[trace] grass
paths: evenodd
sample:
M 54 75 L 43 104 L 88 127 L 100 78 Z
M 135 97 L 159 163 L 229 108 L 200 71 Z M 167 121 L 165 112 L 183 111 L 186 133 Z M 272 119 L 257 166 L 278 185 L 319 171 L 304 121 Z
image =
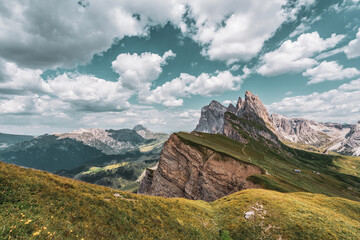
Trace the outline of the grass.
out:
M 197 133 L 196 135 L 180 132 L 176 134 L 187 144 L 198 149 L 203 148 L 209 148 L 215 151 L 232 157 L 240 161 L 255 165 L 261 168 L 265 174 L 251 176 L 250 180 L 262 186 L 262 188 L 284 192 L 309 192 L 325 194 L 329 196 L 342 197 L 354 200 L 360 200 L 360 158 L 341 156 L 320 154 L 291 148 L 285 145 L 280 148 L 272 147 L 272 145 L 263 143 L 261 139 L 257 141 L 244 134 L 248 139 L 250 143 L 244 144 L 219 134 L 215 134 Z M 294 172 L 293 169 L 301 169 L 300 174 Z M 316 172 L 320 172 L 319 176 Z
M 170 199 L 133 194 L 61 177 L 37 170 L 23 168 L 0 162 L 0 239 L 279 239 L 280 235 L 284 239 L 357 239 L 360 234 L 360 202 L 309 193 L 281 193 L 268 190 L 256 189 L 241 191 L 211 203 L 182 199 Z M 254 211 L 255 215 L 248 219 L 244 219 L 244 214 L 249 211 Z

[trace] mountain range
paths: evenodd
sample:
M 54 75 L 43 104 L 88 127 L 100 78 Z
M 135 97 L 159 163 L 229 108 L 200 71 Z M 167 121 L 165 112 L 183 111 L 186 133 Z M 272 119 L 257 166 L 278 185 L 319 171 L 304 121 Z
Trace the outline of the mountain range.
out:
M 25 136 L 24 141 L 14 142 L 6 148 L 0 151 L 0 160 L 5 162 L 27 167 L 53 172 L 60 175 L 88 182 L 120 189 L 133 190 L 140 184 L 136 181 L 147 167 L 153 167 L 159 158 L 162 145 L 169 135 L 161 133 L 153 133 L 141 125 L 137 125 L 132 129 L 107 130 L 97 129 L 81 129 L 68 133 L 62 133 L 46 134 L 36 137 Z M 21 140 L 21 137 L 16 138 Z
M 194 131 L 209 133 L 217 133 L 224 134 L 224 114 L 229 111 L 237 116 L 243 115 L 244 112 L 251 111 L 260 117 L 267 127 L 273 131 L 282 141 L 294 147 L 298 147 L 304 149 L 325 152 L 331 151 L 346 155 L 360 156 L 360 121 L 355 124 L 321 123 L 314 121 L 301 118 L 291 118 L 278 114 L 268 115 L 264 106 L 258 97 L 247 90 L 244 102 L 240 97 L 235 107 L 231 102 L 228 107 L 223 106 L 222 104 L 216 101 L 212 101 L 208 106 L 204 106 L 201 111 L 201 115 L 199 122 Z M 253 99 L 252 102 L 248 100 Z
M 239 99 L 237 104 L 226 107 L 215 101 L 204 107 L 198 124 L 192 133 L 178 132 L 171 135 L 153 133 L 141 126 L 119 130 L 81 129 L 70 133 L 45 135 L 23 142 L 17 143 L 0 152 L 9 163 L 37 165 L 43 168 L 53 165 L 52 171 L 67 178 L 41 171 L 0 162 L 0 238 L 15 239 L 213 239 L 357 239 L 360 233 L 360 158 L 333 153 L 329 146 L 346 146 L 357 142 L 357 125 L 346 125 L 321 123 L 300 119 L 292 119 L 277 115 L 270 116 L 258 96 L 246 91 L 245 100 Z M 97 185 L 103 185 L 127 191 L 121 191 Z M 69 169 L 59 170 L 61 163 Z M 350 153 L 338 151 L 343 154 L 356 154 L 356 150 Z M 137 190 L 138 194 L 129 193 Z
M 279 132 L 279 127 L 273 121 L 274 117 L 270 117 L 265 107 L 257 96 L 247 90 L 244 101 L 240 97 L 236 106 L 231 105 L 227 108 L 214 101 L 203 108 L 198 125 L 192 133 L 181 132 L 172 134 L 165 144 L 156 169 L 148 169 L 145 176 L 140 185 L 138 192 L 142 194 L 170 197 L 180 197 L 199 200 L 212 201 L 241 190 L 255 188 L 262 188 L 284 192 L 294 192 L 298 191 L 320 193 L 332 196 L 339 196 L 355 200 L 360 200 L 360 177 L 359 159 L 341 155 L 325 154 L 291 147 L 283 142 L 284 137 Z M 340 132 L 336 124 L 327 124 L 328 134 L 335 129 Z M 300 133 L 301 139 L 306 139 Z

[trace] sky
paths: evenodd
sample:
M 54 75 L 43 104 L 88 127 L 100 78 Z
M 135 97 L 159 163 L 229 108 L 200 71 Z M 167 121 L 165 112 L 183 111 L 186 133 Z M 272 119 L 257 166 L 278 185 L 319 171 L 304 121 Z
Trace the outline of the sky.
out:
M 225 105 L 236 102 L 248 90 L 259 96 L 270 113 L 278 113 L 290 117 L 301 117 L 323 122 L 354 123 L 360 120 L 360 0 L 350 0 L 172 0 L 13 0 L 0 2 L 0 132 L 37 135 L 56 132 L 66 132 L 81 128 L 95 128 L 112 129 L 131 128 L 137 124 L 142 124 L 151 130 L 160 132 L 191 131 L 197 124 L 201 108 L 214 99 Z

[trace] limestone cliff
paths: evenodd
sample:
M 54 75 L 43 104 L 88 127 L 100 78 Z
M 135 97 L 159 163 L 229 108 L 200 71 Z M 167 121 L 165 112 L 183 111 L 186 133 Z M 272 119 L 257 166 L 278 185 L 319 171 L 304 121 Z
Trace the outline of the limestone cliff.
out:
M 143 194 L 168 197 L 181 197 L 191 199 L 198 199 L 208 201 L 213 201 L 217 199 L 243 189 L 256 188 L 259 186 L 246 179 L 250 176 L 256 174 L 263 174 L 260 168 L 251 164 L 239 161 L 227 156 L 201 146 L 192 146 L 184 141 L 174 133 L 165 144 L 160 158 L 158 168 L 154 171 L 149 169 L 141 182 L 138 193 Z
M 200 116 L 199 122 L 195 129 L 195 131 L 210 133 L 222 133 L 223 129 L 224 118 L 224 114 L 227 110 L 227 108 L 222 105 L 218 102 L 216 101 L 212 101 L 209 105 L 205 106 L 201 109 L 201 118 Z

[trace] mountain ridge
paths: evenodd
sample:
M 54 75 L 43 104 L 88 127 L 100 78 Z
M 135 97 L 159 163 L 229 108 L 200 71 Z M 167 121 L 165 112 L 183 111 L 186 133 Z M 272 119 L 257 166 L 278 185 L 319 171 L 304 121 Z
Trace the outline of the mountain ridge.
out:
M 191 199 L 199 199 L 209 201 L 225 196 L 233 192 L 250 188 L 262 188 L 286 192 L 306 191 L 350 198 L 360 199 L 360 171 L 353 170 L 349 171 L 342 161 L 348 162 L 354 170 L 359 164 L 360 160 L 345 157 L 315 153 L 289 147 L 280 140 L 265 107 L 258 98 L 248 91 L 244 100 L 239 99 L 235 112 L 225 111 L 224 118 L 217 123 L 213 122 L 207 113 L 203 111 L 199 123 L 206 123 L 201 126 L 204 132 L 194 131 L 190 133 L 180 132 L 172 135 L 164 145 L 157 169 L 148 170 L 145 177 L 140 184 L 139 193 L 158 196 L 173 197 L 183 197 Z M 223 108 L 210 108 L 211 116 L 222 116 Z M 220 114 L 214 113 L 214 109 L 219 110 Z M 221 133 L 217 132 L 218 129 L 224 129 Z M 210 105 L 216 106 L 213 101 Z

